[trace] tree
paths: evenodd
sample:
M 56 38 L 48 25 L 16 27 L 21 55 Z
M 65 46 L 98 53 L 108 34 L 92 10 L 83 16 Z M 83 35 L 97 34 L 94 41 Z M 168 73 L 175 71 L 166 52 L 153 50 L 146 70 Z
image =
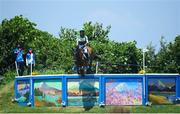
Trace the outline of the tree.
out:
M 170 42 L 169 44 L 166 42 L 165 42 L 163 37 L 162 37 L 160 42 L 161 46 L 161 48 L 159 52 L 157 53 L 155 62 L 157 67 L 156 66 L 155 72 L 166 73 L 175 73 L 179 72 L 179 58 L 178 60 L 180 48 L 179 47 L 180 42 L 179 41 L 179 36 L 177 36 L 174 43 Z
M 0 25 L 0 54 L 2 55 L 0 58 L 0 70 L 2 74 L 4 72 L 2 68 L 12 65 L 14 66 L 14 60 L 12 52 L 13 48 L 15 48 L 18 43 L 22 44 L 26 53 L 29 48 L 33 48 L 36 56 L 36 69 L 40 70 L 42 69 L 61 70 L 65 73 L 72 73 L 73 71 L 71 70 L 74 64 L 74 51 L 76 44 L 76 38 L 79 37 L 79 30 L 72 29 L 60 27 L 59 37 L 56 37 L 48 33 L 48 32 L 36 29 L 36 24 L 30 21 L 22 16 L 16 16 L 10 20 L 4 19 Z M 111 26 L 103 27 L 103 23 L 99 23 L 85 22 L 82 27 L 85 31 L 85 34 L 89 37 L 90 45 L 93 49 L 96 57 L 93 63 L 94 71 L 96 61 L 99 61 L 99 68 L 101 73 L 137 73 L 141 69 L 142 65 L 142 50 L 136 47 L 136 41 L 128 42 L 119 42 L 111 41 L 108 35 L 110 31 Z M 180 46 L 180 36 L 177 36 L 174 42 L 168 43 L 164 41 L 164 37 L 162 37 L 160 42 L 161 46 L 160 50 L 156 55 L 154 46 L 150 43 L 147 47 L 148 51 L 146 55 L 146 65 L 148 66 L 147 71 L 150 72 L 180 72 Z
M 109 40 L 108 35 L 110 31 L 111 26 L 110 25 L 104 28 L 103 29 L 103 24 L 101 23 L 102 24 L 96 23 L 94 25 L 91 21 L 89 22 L 84 23 L 83 28 L 84 29 L 86 34 L 90 41 L 93 40 L 95 40 L 103 43 L 108 41 Z
M 151 73 L 153 73 L 156 69 L 157 65 L 156 67 L 156 61 L 155 63 L 156 57 L 155 50 L 155 46 L 153 46 L 152 42 L 147 46 L 147 50 L 148 50 L 145 55 L 146 56 L 145 59 L 146 57 L 145 63 L 147 67 L 146 70 L 146 72 Z
M 171 58 L 172 60 L 171 59 L 171 63 L 170 67 L 172 67 L 174 71 L 174 72 L 178 73 L 176 72 L 180 73 L 180 35 L 179 35 L 175 38 L 174 43 L 170 43 L 169 46 Z
M 35 40 L 36 36 L 36 30 L 35 28 L 36 24 L 29 21 L 29 20 L 25 18 L 24 19 L 22 15 L 18 16 L 16 16 L 13 18 L 9 20 L 5 19 L 2 22 L 0 26 L 0 56 L 1 54 L 0 63 L 0 73 L 3 73 L 7 69 L 14 66 L 14 60 L 12 56 L 12 52 L 13 48 L 15 48 L 17 44 L 20 44 L 25 47 L 27 46 L 27 42 L 31 42 L 31 41 Z

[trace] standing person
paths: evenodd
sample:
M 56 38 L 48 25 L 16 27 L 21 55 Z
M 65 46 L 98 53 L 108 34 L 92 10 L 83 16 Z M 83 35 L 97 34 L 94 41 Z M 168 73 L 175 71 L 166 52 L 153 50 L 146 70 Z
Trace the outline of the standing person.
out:
M 35 66 L 35 56 L 31 47 L 28 51 L 28 52 L 26 56 L 26 66 L 28 67 L 27 74 L 30 75 L 32 73 Z
M 23 75 L 24 69 L 24 60 L 23 56 L 24 52 L 23 54 L 23 48 L 18 44 L 16 49 L 14 49 L 14 53 L 16 57 L 15 61 L 17 72 L 18 75 L 21 76 Z

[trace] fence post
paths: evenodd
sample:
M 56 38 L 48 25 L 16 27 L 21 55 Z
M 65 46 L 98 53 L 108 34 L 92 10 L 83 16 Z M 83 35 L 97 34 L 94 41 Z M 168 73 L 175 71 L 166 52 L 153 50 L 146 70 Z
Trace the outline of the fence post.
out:
M 61 103 L 63 107 L 67 106 L 67 79 L 64 75 L 62 78 L 62 103 Z
M 148 92 L 148 86 L 146 74 L 143 74 L 143 90 L 144 88 L 143 93 L 144 95 L 143 102 L 144 100 L 143 105 L 147 105 L 146 104 L 148 101 L 148 94 L 147 96 Z
M 34 107 L 34 83 L 32 77 L 30 77 L 30 95 L 29 102 L 31 103 L 31 107 Z
M 105 106 L 105 95 L 104 97 L 105 91 L 105 86 L 104 88 L 105 84 L 105 81 L 103 80 L 105 80 L 103 76 L 101 74 L 99 80 L 100 81 L 99 84 L 100 91 L 99 89 L 100 93 L 99 91 L 99 106 L 101 107 Z
M 180 98 L 180 75 L 178 75 L 177 80 L 177 97 Z

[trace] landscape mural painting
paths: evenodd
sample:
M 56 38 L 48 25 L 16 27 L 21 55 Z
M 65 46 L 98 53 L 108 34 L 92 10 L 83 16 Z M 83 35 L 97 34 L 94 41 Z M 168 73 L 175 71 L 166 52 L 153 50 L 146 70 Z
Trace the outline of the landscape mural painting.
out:
M 175 78 L 151 78 L 153 79 L 148 79 L 148 87 L 149 97 L 149 101 L 153 103 L 151 104 L 173 104 L 174 101 L 175 103 L 176 95 L 176 89 L 175 80 L 176 82 Z
M 55 106 L 60 106 L 62 101 L 62 84 L 61 79 L 49 79 L 51 80 L 47 79 L 49 80 L 35 80 L 34 83 L 34 105 L 37 106 L 50 106 L 48 107 Z
M 19 103 L 27 103 L 29 101 L 30 89 L 30 85 L 28 80 L 24 80 L 22 81 L 18 81 L 17 84 L 17 94 L 16 98 Z
M 142 105 L 142 80 L 140 79 L 106 79 L 106 105 Z
M 99 80 L 97 79 L 68 79 L 68 105 L 71 106 L 91 106 L 98 105 L 99 93 Z

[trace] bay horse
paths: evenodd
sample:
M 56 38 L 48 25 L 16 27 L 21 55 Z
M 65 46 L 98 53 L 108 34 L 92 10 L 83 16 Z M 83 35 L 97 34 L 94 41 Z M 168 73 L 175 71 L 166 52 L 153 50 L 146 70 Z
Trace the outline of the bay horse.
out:
M 76 58 L 76 63 L 77 69 L 77 73 L 83 75 L 89 73 L 91 73 L 91 69 L 93 56 L 93 49 L 91 47 L 87 46 L 83 46 L 82 48 L 78 48 L 77 51 L 76 56 L 75 54 Z M 85 53 L 85 49 L 87 49 L 87 53 Z

